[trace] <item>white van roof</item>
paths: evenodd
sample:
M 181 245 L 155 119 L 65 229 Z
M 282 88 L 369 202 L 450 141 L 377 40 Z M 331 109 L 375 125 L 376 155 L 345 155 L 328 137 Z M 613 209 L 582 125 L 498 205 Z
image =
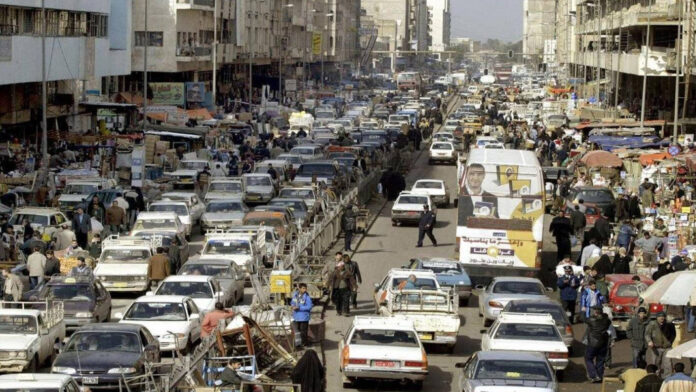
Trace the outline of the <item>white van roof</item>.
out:
M 482 164 L 489 164 L 493 163 L 506 165 L 529 166 L 541 166 L 534 152 L 525 150 L 510 150 L 488 149 L 476 149 L 471 151 L 467 160 L 467 166 L 475 163 Z

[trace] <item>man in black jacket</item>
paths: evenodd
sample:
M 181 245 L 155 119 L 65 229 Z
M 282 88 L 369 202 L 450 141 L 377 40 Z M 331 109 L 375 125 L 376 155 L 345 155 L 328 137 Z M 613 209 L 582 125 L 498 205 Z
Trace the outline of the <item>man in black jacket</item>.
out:
M 646 347 L 645 334 L 645 330 L 650 320 L 648 319 L 646 310 L 643 306 L 638 309 L 637 315 L 632 318 L 629 322 L 626 330 L 626 334 L 631 343 L 633 363 L 633 367 L 637 369 L 639 361 L 645 361 Z
M 570 236 L 573 230 L 570 220 L 565 215 L 565 210 L 560 210 L 558 214 L 551 222 L 549 230 L 556 238 L 557 250 L 557 261 L 562 260 L 567 255 L 571 254 L 571 247 Z
M 423 206 L 424 212 L 420 215 L 419 225 L 418 240 L 417 247 L 423 247 L 423 242 L 424 236 L 427 234 L 429 238 L 432 242 L 434 247 L 437 247 L 437 242 L 433 234 L 433 228 L 435 221 L 435 217 L 432 211 L 430 211 L 427 204 Z
M 594 228 L 596 229 L 598 237 L 598 244 L 601 248 L 601 246 L 607 245 L 611 235 L 612 230 L 610 225 L 603 212 L 595 221 Z
M 609 334 L 608 330 L 611 325 L 611 322 L 608 317 L 603 311 L 601 306 L 596 306 L 592 308 L 592 316 L 586 321 L 587 327 L 586 335 L 587 341 L 587 346 L 585 356 L 585 362 L 588 378 L 594 383 L 598 383 L 602 381 L 604 372 L 604 363 L 606 358 L 608 346 Z

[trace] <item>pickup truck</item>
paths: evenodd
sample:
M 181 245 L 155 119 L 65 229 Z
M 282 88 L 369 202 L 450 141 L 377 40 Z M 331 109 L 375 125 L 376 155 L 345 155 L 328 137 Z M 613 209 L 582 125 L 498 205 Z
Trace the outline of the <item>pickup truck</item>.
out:
M 155 239 L 146 240 L 136 237 L 118 237 L 103 240 L 102 251 L 98 264 L 94 270 L 94 275 L 109 292 L 123 291 L 134 292 L 145 292 L 149 288 L 148 271 L 149 260 L 153 254 Z
M 261 235 L 245 233 L 240 233 L 210 232 L 205 236 L 205 243 L 202 250 L 201 255 L 210 258 L 220 258 L 234 261 L 244 272 L 246 277 L 256 272 L 258 268 L 266 262 L 265 257 L 266 253 L 265 240 L 265 235 Z
M 26 370 L 33 373 L 38 371 L 42 364 L 52 362 L 56 354 L 55 345 L 63 341 L 66 336 L 63 302 L 9 302 L 1 301 L 0 306 L 0 355 L 0 372 L 5 373 L 9 372 L 18 373 Z
M 412 321 L 421 341 L 425 344 L 447 345 L 448 352 L 453 353 L 456 344 L 457 336 L 460 325 L 460 321 L 452 290 L 429 290 L 417 289 L 415 290 L 393 290 L 392 295 L 387 296 L 388 300 L 379 310 L 379 314 L 388 317 L 401 317 Z

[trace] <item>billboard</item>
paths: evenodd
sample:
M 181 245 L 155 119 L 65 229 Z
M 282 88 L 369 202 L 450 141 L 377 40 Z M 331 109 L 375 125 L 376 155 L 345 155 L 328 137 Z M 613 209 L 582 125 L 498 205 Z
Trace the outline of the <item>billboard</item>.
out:
M 158 105 L 170 105 L 183 106 L 185 97 L 184 92 L 184 83 L 149 83 L 149 87 L 152 92 L 152 103 Z
M 205 83 L 201 82 L 187 82 L 186 85 L 186 103 L 201 103 L 205 102 L 205 94 L 206 92 L 205 87 Z
M 312 35 L 312 54 L 317 55 L 321 54 L 322 50 L 322 34 L 319 32 L 313 32 Z

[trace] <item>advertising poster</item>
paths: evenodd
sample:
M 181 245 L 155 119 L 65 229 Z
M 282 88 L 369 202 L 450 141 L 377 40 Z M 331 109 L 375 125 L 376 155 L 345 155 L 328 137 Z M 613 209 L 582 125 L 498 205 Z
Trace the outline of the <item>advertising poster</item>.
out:
M 206 91 L 205 87 L 205 83 L 201 82 L 187 82 L 186 85 L 186 103 L 201 103 L 205 102 L 205 95 Z
M 131 186 L 136 187 L 142 187 L 143 183 L 145 158 L 145 146 L 134 146 L 132 153 L 131 182 Z
M 318 32 L 314 32 L 312 35 L 312 54 L 317 55 L 321 54 L 322 44 L 322 34 Z
M 185 97 L 184 92 L 184 83 L 149 83 L 149 87 L 152 92 L 152 103 L 156 105 L 170 105 L 183 106 Z

